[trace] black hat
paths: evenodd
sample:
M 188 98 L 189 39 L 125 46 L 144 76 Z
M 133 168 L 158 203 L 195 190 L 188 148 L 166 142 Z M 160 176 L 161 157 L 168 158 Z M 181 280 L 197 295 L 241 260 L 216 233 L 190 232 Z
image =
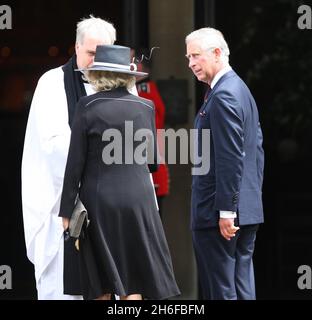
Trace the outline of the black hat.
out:
M 96 48 L 95 58 L 94 59 L 93 66 L 81 69 L 76 69 L 76 71 L 89 71 L 93 70 L 102 71 L 109 71 L 128 74 L 136 76 L 144 76 L 148 74 L 144 72 L 140 72 L 136 71 L 137 67 L 134 63 L 130 63 L 130 49 L 131 48 L 117 45 L 98 45 Z

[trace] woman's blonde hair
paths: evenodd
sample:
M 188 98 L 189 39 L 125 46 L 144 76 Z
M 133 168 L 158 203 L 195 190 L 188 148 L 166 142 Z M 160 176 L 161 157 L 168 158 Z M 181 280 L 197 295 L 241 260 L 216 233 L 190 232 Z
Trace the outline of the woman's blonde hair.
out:
M 108 91 L 120 87 L 125 87 L 130 90 L 135 84 L 135 78 L 133 75 L 122 73 L 107 71 L 90 70 L 86 71 L 84 75 L 87 81 L 91 84 L 95 91 L 99 92 L 100 91 Z

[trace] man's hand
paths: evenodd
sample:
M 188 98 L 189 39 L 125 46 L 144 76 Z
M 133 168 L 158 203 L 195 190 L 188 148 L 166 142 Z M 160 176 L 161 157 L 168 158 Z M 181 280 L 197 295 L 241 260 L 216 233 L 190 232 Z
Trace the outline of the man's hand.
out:
M 62 217 L 62 220 L 64 231 L 68 229 L 69 225 L 69 218 Z
M 223 237 L 227 240 L 231 240 L 231 238 L 235 236 L 236 231 L 240 229 L 234 225 L 234 219 L 232 218 L 220 218 L 219 221 L 219 225 L 220 231 Z

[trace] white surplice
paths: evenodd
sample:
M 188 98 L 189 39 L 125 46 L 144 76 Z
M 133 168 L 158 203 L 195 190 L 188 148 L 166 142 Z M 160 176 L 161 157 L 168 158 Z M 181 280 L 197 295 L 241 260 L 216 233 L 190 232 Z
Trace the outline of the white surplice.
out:
M 22 196 L 24 227 L 27 255 L 29 259 L 35 266 L 35 275 L 39 299 L 74 299 L 79 297 L 63 295 L 63 234 L 62 219 L 58 217 L 64 175 L 71 133 L 68 123 L 68 111 L 66 95 L 64 85 L 64 71 L 60 67 L 46 72 L 40 79 L 37 85 L 31 105 L 25 137 L 22 164 Z

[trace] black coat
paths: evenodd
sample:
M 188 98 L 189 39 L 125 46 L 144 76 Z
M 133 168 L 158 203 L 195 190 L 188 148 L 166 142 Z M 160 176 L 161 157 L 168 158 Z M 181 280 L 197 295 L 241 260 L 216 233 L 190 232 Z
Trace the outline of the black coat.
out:
M 179 294 L 174 277 L 170 255 L 163 229 L 157 210 L 154 191 L 147 162 L 153 163 L 157 152 L 156 141 L 154 108 L 152 102 L 132 95 L 124 88 L 98 93 L 81 99 L 77 107 L 72 128 L 72 133 L 64 181 L 60 212 L 59 216 L 71 218 L 77 192 L 89 213 L 90 224 L 85 233 L 85 237 L 80 240 L 80 264 L 82 275 L 83 294 L 85 299 L 93 299 L 106 293 L 113 293 L 121 296 L 136 293 L 143 294 L 146 298 L 157 299 L 167 298 Z

